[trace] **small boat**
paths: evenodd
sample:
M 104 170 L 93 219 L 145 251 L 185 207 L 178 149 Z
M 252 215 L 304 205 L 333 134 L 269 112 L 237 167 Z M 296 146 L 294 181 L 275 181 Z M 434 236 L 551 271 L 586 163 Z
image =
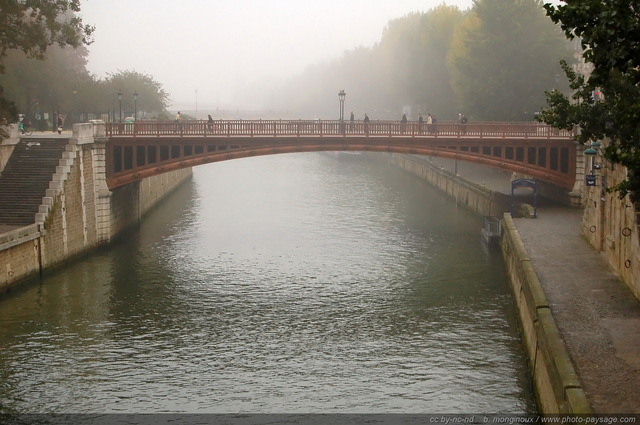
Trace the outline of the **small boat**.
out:
M 481 230 L 482 239 L 485 244 L 490 248 L 496 249 L 500 247 L 501 241 L 501 220 L 494 216 L 483 216 L 483 226 Z

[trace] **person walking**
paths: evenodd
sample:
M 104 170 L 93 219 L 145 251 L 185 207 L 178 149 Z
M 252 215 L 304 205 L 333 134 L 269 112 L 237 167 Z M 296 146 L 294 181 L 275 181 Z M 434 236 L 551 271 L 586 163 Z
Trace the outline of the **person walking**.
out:
M 57 130 L 59 134 L 61 134 L 63 127 L 63 116 L 60 114 L 58 114 L 57 123 Z
M 350 126 L 349 126 L 351 134 L 354 130 L 354 124 L 355 118 L 354 113 L 355 112 L 351 111 L 350 116 Z
M 419 133 L 422 134 L 423 130 L 424 119 L 421 113 L 419 113 L 418 120 L 419 129 Z
M 405 128 L 407 123 L 408 122 L 407 117 L 405 113 L 403 113 L 401 120 L 401 133 L 403 133 L 405 132 Z
M 181 111 L 178 111 L 175 117 L 175 127 L 174 132 L 176 132 L 176 133 L 180 131 Z
M 431 122 L 431 132 L 432 134 L 436 134 L 438 133 L 438 129 L 437 120 L 436 116 L 430 114 Z
M 460 126 L 460 132 L 464 134 L 466 134 L 466 129 L 464 125 L 468 122 L 467 118 L 464 114 L 460 113 L 459 112 L 458 123 Z
M 364 120 L 363 118 L 365 133 L 367 136 L 369 133 L 369 124 L 370 120 L 367 114 L 365 112 L 364 116 Z

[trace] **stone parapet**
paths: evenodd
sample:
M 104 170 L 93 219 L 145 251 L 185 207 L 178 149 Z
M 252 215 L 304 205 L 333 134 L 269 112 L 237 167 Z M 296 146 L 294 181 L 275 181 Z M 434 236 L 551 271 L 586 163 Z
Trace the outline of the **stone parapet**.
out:
M 591 414 L 592 410 L 588 402 L 580 381 L 554 320 L 546 296 L 532 265 L 519 233 L 509 213 L 503 215 L 503 234 L 501 246 L 507 269 L 511 288 L 515 298 L 522 333 L 529 360 L 536 396 L 542 414 Z

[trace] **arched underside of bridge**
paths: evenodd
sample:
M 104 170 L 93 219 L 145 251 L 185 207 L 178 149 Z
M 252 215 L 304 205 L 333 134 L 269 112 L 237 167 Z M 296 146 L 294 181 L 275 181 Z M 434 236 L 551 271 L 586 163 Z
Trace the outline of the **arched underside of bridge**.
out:
M 286 144 L 270 146 L 231 144 L 224 148 L 208 152 L 205 147 L 184 149 L 184 139 L 179 148 L 172 148 L 170 144 L 163 155 L 156 139 L 155 144 L 143 143 L 138 139 L 135 144 L 107 144 L 107 184 L 110 190 L 145 178 L 180 169 L 229 160 L 276 154 L 331 151 L 347 151 L 378 152 L 432 156 L 471 162 L 514 172 L 552 184 L 564 189 L 572 190 L 576 176 L 575 158 L 576 152 L 574 143 L 564 143 L 559 145 L 544 139 L 537 141 L 529 139 L 525 145 L 507 144 L 504 139 L 492 140 L 483 140 L 483 145 L 475 148 L 466 146 L 458 141 L 441 140 L 438 146 L 423 146 L 405 145 L 395 140 L 391 142 L 380 141 L 348 142 L 344 139 L 324 140 L 317 142 L 299 140 L 294 144 Z

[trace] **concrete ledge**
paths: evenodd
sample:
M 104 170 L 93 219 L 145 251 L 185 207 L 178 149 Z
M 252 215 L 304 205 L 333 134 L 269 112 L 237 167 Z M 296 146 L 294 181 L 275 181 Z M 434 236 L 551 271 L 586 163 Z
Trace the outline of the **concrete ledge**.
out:
M 18 129 L 18 125 L 17 123 L 13 123 L 4 127 L 8 132 L 9 133 L 9 137 L 0 141 L 0 145 L 16 145 L 20 140 L 20 133 Z
M 70 166 L 66 166 L 59 165 L 55 167 L 57 168 L 56 169 L 55 173 L 57 174 L 64 175 L 68 174 L 70 170 Z
M 87 144 L 93 143 L 94 131 L 94 123 L 82 123 L 78 124 L 73 124 L 73 136 L 70 140 L 69 144 L 76 145 Z
M 510 214 L 505 212 L 503 219 L 503 229 L 502 250 L 508 270 L 510 284 L 516 298 L 523 335 L 530 361 L 534 387 L 539 406 L 542 414 L 591 414 L 592 410 L 588 402 L 580 381 L 552 315 L 546 296 L 533 267 L 523 242 Z
M 0 251 L 6 250 L 11 248 L 25 243 L 38 238 L 44 234 L 39 230 L 39 226 L 36 224 L 32 224 L 0 235 Z
M 4 244 L 11 241 L 25 237 L 25 236 L 34 234 L 39 232 L 39 228 L 35 223 L 30 225 L 26 226 L 15 229 L 5 233 L 0 233 L 0 244 Z
M 40 212 L 35 214 L 35 220 L 36 224 L 43 224 L 46 220 L 48 213 L 40 213 Z

